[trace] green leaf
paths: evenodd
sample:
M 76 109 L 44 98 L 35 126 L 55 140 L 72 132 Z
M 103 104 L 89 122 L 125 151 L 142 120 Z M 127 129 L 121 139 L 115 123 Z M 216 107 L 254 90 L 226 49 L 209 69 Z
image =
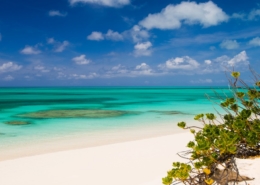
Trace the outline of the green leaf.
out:
M 199 114 L 195 116 L 194 119 L 194 120 L 198 120 L 204 117 L 204 114 Z
M 190 132 L 193 134 L 195 134 L 195 130 L 194 129 L 190 129 Z
M 179 122 L 177 125 L 179 126 L 177 127 L 184 128 L 186 127 L 186 123 L 184 122 Z
M 241 118 L 246 119 L 250 117 L 251 115 L 251 110 L 247 110 L 245 109 L 241 111 L 240 114 Z
M 207 113 L 206 115 L 207 119 L 212 120 L 214 120 L 216 118 L 214 114 L 212 113 Z
M 172 184 L 173 180 L 173 178 L 166 176 L 168 177 L 162 178 L 162 182 L 164 185 L 168 185 Z
M 237 97 L 242 98 L 245 96 L 245 93 L 241 92 L 236 92 Z
M 187 145 L 188 148 L 193 148 L 195 145 L 196 144 L 192 141 L 190 141 Z
M 233 110 L 235 112 L 239 111 L 238 110 L 238 105 L 236 104 L 234 104 L 230 106 L 231 110 Z

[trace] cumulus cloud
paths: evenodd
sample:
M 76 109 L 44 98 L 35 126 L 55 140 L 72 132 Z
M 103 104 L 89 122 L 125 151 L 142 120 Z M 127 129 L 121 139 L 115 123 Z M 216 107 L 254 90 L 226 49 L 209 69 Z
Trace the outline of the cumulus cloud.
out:
M 130 0 L 69 0 L 70 4 L 73 5 L 77 3 L 87 3 L 96 4 L 104 6 L 113 7 L 120 7 L 130 4 Z
M 39 65 L 38 65 L 34 67 L 34 69 L 43 73 L 47 73 L 51 71 L 47 69 L 43 66 Z
M 225 55 L 221 56 L 211 60 L 210 59 L 211 63 L 210 65 L 206 64 L 207 59 L 204 63 L 204 65 L 201 65 L 200 69 L 200 73 L 208 73 L 224 71 L 229 70 L 233 70 L 233 68 L 234 68 L 241 71 L 245 69 L 245 67 L 249 65 L 248 57 L 246 53 L 246 51 L 243 51 L 233 57 L 232 58 Z
M 12 62 L 5 62 L 7 63 L 2 63 L 4 64 L 0 65 L 0 73 L 9 72 L 10 72 L 19 70 L 23 67 Z
M 54 44 L 56 41 L 55 42 L 54 38 L 49 38 L 48 40 L 47 38 L 47 43 L 50 44 Z
M 257 37 L 253 38 L 253 39 L 249 41 L 249 45 L 256 46 L 260 46 L 260 37 Z
M 56 10 L 51 10 L 50 12 L 49 10 L 49 14 L 48 12 L 49 16 L 53 17 L 54 16 L 64 17 L 67 16 L 67 13 L 61 13 L 60 11 Z
M 69 42 L 67 41 L 63 41 L 62 43 L 58 44 L 55 50 L 53 51 L 58 52 L 63 52 L 69 44 Z
M 123 36 L 117 32 L 115 32 L 112 30 L 108 30 L 108 31 L 105 36 L 105 38 L 109 40 L 118 41 L 123 40 Z
M 148 41 L 149 42 L 137 43 L 134 47 L 134 55 L 137 56 L 150 56 L 152 52 L 150 49 L 151 46 L 152 48 L 152 43 Z
M 97 32 L 95 31 L 93 32 L 88 36 L 87 37 L 88 40 L 92 40 L 99 41 L 103 40 L 107 39 L 105 40 L 121 41 L 124 39 L 122 34 L 119 33 L 109 29 L 106 34 L 100 33 L 102 32 Z
M 258 20 L 260 17 L 260 9 L 253 9 L 248 13 L 233 13 L 231 17 L 231 18 L 240 19 L 245 21 L 249 21 Z
M 132 74 L 139 75 L 152 75 L 154 74 L 153 71 L 148 64 L 144 63 L 140 63 L 142 64 L 136 66 L 135 68 L 136 69 L 132 71 Z
M 92 79 L 99 76 L 97 73 L 90 73 L 89 75 L 81 74 L 71 74 L 69 78 L 70 79 Z
M 139 70 L 143 70 L 150 69 L 149 65 L 145 64 L 147 63 L 142 63 L 139 65 L 137 65 L 135 69 Z
M 220 45 L 221 48 L 230 50 L 239 48 L 239 43 L 235 40 L 224 40 Z
M 94 31 L 89 35 L 87 37 L 88 40 L 99 41 L 104 40 L 121 41 L 125 39 L 127 39 L 131 40 L 135 43 L 142 42 L 146 41 L 150 36 L 149 32 L 145 29 L 140 26 L 136 25 L 132 27 L 132 28 L 121 33 L 114 31 L 110 29 L 106 32 L 108 33 L 97 32 L 99 31 Z
M 230 60 L 227 62 L 230 66 L 236 66 L 241 64 L 245 64 L 247 65 L 249 64 L 248 59 L 248 55 L 247 57 L 246 51 L 242 51 L 242 52 L 235 56 Z
M 191 83 L 198 84 L 212 83 L 213 82 L 212 79 L 200 79 L 198 80 L 191 80 Z
M 260 16 L 260 9 L 255 9 L 251 10 L 251 11 L 248 16 L 248 19 L 251 20 L 255 20 L 259 18 Z
M 199 24 L 204 27 L 208 27 L 217 25 L 228 20 L 229 18 L 227 14 L 220 8 L 215 4 L 211 1 L 197 4 L 196 2 L 183 2 L 177 5 L 169 5 L 159 13 L 154 14 L 150 14 L 138 24 L 148 29 L 154 29 L 152 28 L 163 29 L 176 29 L 180 28 L 182 23 L 190 25 L 195 24 Z
M 149 32 L 146 30 L 137 25 L 133 26 L 133 28 L 123 33 L 128 36 L 129 35 L 133 41 L 133 42 L 138 43 L 136 42 L 141 42 L 148 39 L 150 36 Z
M 205 60 L 204 63 L 208 65 L 209 65 L 213 62 L 210 60 Z
M 160 63 L 159 68 L 164 69 L 174 69 L 189 70 L 193 70 L 199 67 L 200 65 L 197 61 L 193 59 L 188 56 L 183 56 L 185 57 L 178 57 L 170 59 L 165 62 L 165 64 L 161 64 Z
M 124 66 L 120 64 L 119 65 L 112 67 L 112 70 L 107 72 L 109 74 L 125 74 L 129 73 L 129 70 Z
M 54 50 L 52 51 L 57 52 L 63 52 L 67 47 L 67 45 L 68 47 L 70 43 L 67 41 L 66 40 L 62 42 L 57 41 L 53 38 L 49 38 L 48 40 L 47 38 L 47 43 L 50 44 L 52 44 L 54 46 Z
M 2 79 L 5 81 L 10 81 L 14 80 L 14 77 L 10 75 L 8 75 Z
M 231 18 L 235 19 L 248 20 L 248 16 L 244 13 L 233 13 L 231 16 Z
M 85 65 L 90 63 L 92 61 L 88 59 L 87 60 L 85 55 L 81 55 L 77 57 L 75 57 L 72 59 L 76 64 L 81 65 Z
M 29 46 L 25 46 L 25 48 L 20 51 L 21 54 L 32 55 L 36 55 L 42 52 L 35 47 Z
M 148 64 L 144 63 L 140 63 L 142 64 L 137 65 L 133 68 L 128 68 L 120 64 L 116 66 L 112 67 L 112 69 L 105 74 L 104 77 L 110 77 L 108 78 L 121 76 L 134 77 L 146 75 L 157 75 Z
M 88 36 L 87 37 L 88 40 L 92 40 L 99 41 L 104 40 L 104 37 L 102 33 L 100 32 L 95 31 L 93 32 Z

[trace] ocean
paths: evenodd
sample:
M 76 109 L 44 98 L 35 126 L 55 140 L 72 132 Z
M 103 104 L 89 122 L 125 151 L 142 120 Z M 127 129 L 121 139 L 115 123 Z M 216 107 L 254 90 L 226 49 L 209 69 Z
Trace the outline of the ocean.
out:
M 46 141 L 62 141 L 63 138 L 69 139 L 73 139 L 79 136 L 88 136 L 85 140 L 93 146 L 97 143 L 100 144 L 118 142 L 121 140 L 125 141 L 134 139 L 143 138 L 181 132 L 181 129 L 177 128 L 177 123 L 181 121 L 194 124 L 201 124 L 193 121 L 194 115 L 201 113 L 213 113 L 217 111 L 221 112 L 223 111 L 217 104 L 222 100 L 214 98 L 216 92 L 223 96 L 231 96 L 232 92 L 227 88 L 215 87 L 213 88 L 201 87 L 184 88 L 180 87 L 171 88 L 153 87 L 146 88 L 120 87 L 103 87 L 97 88 L 73 87 L 69 88 L 0 88 L 0 152 L 8 149 L 39 144 Z M 211 99 L 207 98 L 206 93 Z

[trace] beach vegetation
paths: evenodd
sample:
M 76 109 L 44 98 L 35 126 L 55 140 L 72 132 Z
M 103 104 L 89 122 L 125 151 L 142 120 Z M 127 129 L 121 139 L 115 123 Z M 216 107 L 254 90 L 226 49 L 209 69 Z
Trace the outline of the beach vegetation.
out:
M 230 78 L 228 78 L 230 85 L 230 89 L 233 97 L 228 97 L 222 98 L 217 93 L 216 95 L 220 100 L 218 104 L 224 110 L 225 114 L 215 113 L 198 114 L 193 118 L 202 124 L 202 127 L 193 126 L 189 126 L 184 122 L 179 122 L 178 126 L 183 129 L 190 129 L 190 131 L 194 136 L 194 140 L 187 143 L 187 146 L 190 150 L 178 153 L 178 155 L 188 160 L 187 163 L 175 162 L 173 164 L 173 168 L 169 170 L 166 177 L 162 179 L 163 185 L 170 185 L 174 182 L 180 182 L 186 185 L 226 185 L 231 182 L 235 185 L 235 182 L 246 181 L 251 179 L 240 174 L 236 162 L 236 158 L 248 158 L 260 155 L 260 108 L 259 104 L 260 94 L 259 88 L 260 86 L 259 75 L 251 69 L 255 81 L 254 86 L 248 86 L 244 81 L 240 79 L 240 73 L 235 71 L 231 72 Z

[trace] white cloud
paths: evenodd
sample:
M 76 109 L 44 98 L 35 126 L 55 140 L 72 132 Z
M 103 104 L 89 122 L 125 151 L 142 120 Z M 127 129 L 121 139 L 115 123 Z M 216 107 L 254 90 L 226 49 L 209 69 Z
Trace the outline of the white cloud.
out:
M 138 25 L 134 25 L 136 26 L 133 26 L 133 28 L 123 33 L 126 35 L 130 35 L 131 39 L 132 37 L 133 42 L 137 43 L 138 42 L 142 42 L 143 40 L 147 40 L 150 36 L 150 35 L 147 30 L 145 30 L 139 26 Z
M 134 55 L 137 56 L 150 56 L 152 52 L 149 48 L 152 47 L 152 43 L 148 41 L 149 42 L 137 43 L 134 47 Z
M 137 65 L 135 69 L 139 70 L 143 70 L 150 69 L 149 65 L 145 64 L 147 63 L 142 63 L 139 65 Z
M 105 36 L 106 39 L 109 40 L 118 41 L 123 40 L 123 36 L 117 32 L 115 32 L 112 30 L 108 30 L 108 31 Z
M 47 73 L 51 71 L 47 69 L 43 66 L 39 65 L 38 65 L 34 67 L 34 69 L 43 73 Z
M 177 5 L 169 5 L 159 13 L 154 14 L 150 14 L 143 20 L 139 24 L 144 27 L 148 29 L 158 28 L 159 29 L 176 29 L 180 28 L 182 23 L 190 25 L 195 24 L 200 24 L 204 27 L 214 26 L 220 24 L 220 23 L 228 20 L 229 18 L 225 12 L 215 4 L 211 1 L 197 4 L 196 2 L 183 2 Z
M 200 79 L 198 80 L 191 80 L 191 83 L 197 84 L 198 83 L 202 83 L 203 84 L 208 83 L 212 83 L 213 82 L 212 79 Z
M 227 62 L 230 66 L 236 66 L 240 64 L 244 64 L 247 65 L 249 64 L 248 59 L 248 55 L 247 57 L 246 51 L 242 51 L 242 52 L 235 56 L 230 60 Z
M 58 52 L 63 52 L 69 44 L 69 42 L 68 41 L 64 41 L 58 45 L 57 46 L 55 50 L 53 51 Z
M 8 72 L 20 70 L 20 69 L 23 67 L 12 62 L 5 62 L 7 63 L 2 63 L 4 64 L 0 65 L 0 73 Z
M 127 68 L 124 66 L 123 66 L 120 64 L 116 66 L 112 67 L 111 71 L 107 71 L 107 73 L 103 76 L 108 78 L 121 76 L 134 77 L 146 75 L 157 75 L 151 68 L 148 64 L 144 63 L 140 63 L 142 64 L 135 66 L 137 67 L 130 69 L 132 68 Z
M 103 40 L 107 39 L 105 40 L 121 41 L 124 39 L 122 34 L 119 33 L 109 29 L 106 34 L 100 33 L 102 32 L 97 32 L 95 31 L 93 32 L 88 36 L 87 37 L 88 40 L 92 40 L 99 41 Z
M 151 42 L 145 42 L 143 43 L 139 43 L 134 46 L 135 49 L 140 50 L 146 50 L 150 47 L 152 46 Z
M 130 4 L 130 0 L 69 0 L 70 4 L 73 5 L 77 3 L 89 3 L 96 4 L 104 6 L 113 7 L 120 7 Z
M 10 75 L 7 76 L 2 79 L 5 81 L 10 81 L 14 80 L 14 77 Z
M 34 47 L 29 46 L 25 46 L 25 48 L 20 51 L 20 53 L 28 55 L 36 55 L 40 53 L 41 53 L 41 51 Z
M 253 38 L 253 39 L 249 41 L 249 45 L 256 46 L 260 46 L 260 37 L 257 37 Z
M 75 74 L 70 75 L 69 79 L 92 79 L 99 76 L 97 73 L 90 73 L 89 75 Z
M 49 38 L 48 40 L 47 38 L 47 43 L 50 44 L 54 44 L 56 41 L 55 42 L 54 38 Z
M 258 20 L 259 17 L 260 19 L 260 9 L 253 9 L 248 13 L 233 13 L 231 17 L 231 18 L 240 19 L 245 21 L 249 21 Z
M 238 19 L 242 19 L 242 20 L 246 19 L 246 14 L 242 13 L 233 13 L 231 17 L 232 18 Z
M 58 16 L 63 17 L 67 16 L 67 13 L 61 13 L 60 11 L 56 10 L 51 10 L 50 12 L 49 10 L 49 14 L 48 12 L 49 16 Z
M 154 74 L 152 68 L 151 70 L 150 66 L 145 63 L 141 63 L 141 64 L 136 66 L 135 68 L 136 69 L 132 71 L 132 74 L 137 75 L 152 75 Z
M 246 53 L 246 51 L 243 51 L 236 55 L 232 58 L 225 55 L 218 57 L 212 60 L 210 65 L 208 65 L 204 62 L 206 64 L 202 65 L 201 64 L 200 70 L 199 72 L 203 74 L 204 73 L 210 73 L 223 71 L 232 70 L 235 68 L 235 70 L 243 71 L 249 64 L 248 57 Z
M 85 65 L 90 63 L 92 61 L 88 59 L 87 60 L 85 55 L 81 55 L 77 57 L 75 57 L 72 59 L 76 64 L 81 65 Z
M 174 69 L 189 70 L 193 70 L 199 67 L 200 65 L 197 61 L 193 59 L 188 56 L 183 56 L 185 57 L 178 57 L 170 59 L 165 62 L 165 64 L 161 64 L 160 63 L 159 68 L 164 69 Z
M 47 38 L 47 43 L 50 44 L 54 45 L 54 52 L 63 52 L 70 43 L 67 41 L 66 40 L 62 42 L 57 41 L 53 38 L 49 38 L 48 40 Z
M 93 32 L 88 36 L 87 37 L 88 40 L 96 40 L 97 41 L 104 40 L 104 37 L 102 33 L 101 32 L 97 32 L 95 31 Z
M 205 60 L 204 63 L 208 65 L 209 65 L 213 62 L 210 60 Z
M 137 25 L 133 26 L 130 30 L 127 30 L 121 33 L 114 31 L 110 29 L 106 32 L 108 33 L 97 32 L 99 31 L 94 31 L 89 35 L 87 37 L 88 40 L 93 40 L 97 41 L 106 40 L 121 41 L 125 39 L 127 39 L 131 40 L 135 43 L 142 42 L 146 41 L 150 36 L 150 35 L 147 30 Z
M 120 70 L 118 69 L 122 68 L 122 65 L 120 64 L 111 68 L 113 69 L 111 70 L 115 71 Z
M 250 20 L 255 20 L 259 18 L 260 16 L 260 9 L 254 9 L 249 13 L 248 18 Z
M 121 65 L 120 63 L 119 65 L 112 67 L 112 71 L 108 71 L 107 74 L 111 75 L 120 74 L 125 74 L 129 73 L 129 70 L 125 68 L 127 67 Z
M 224 40 L 220 45 L 221 48 L 230 50 L 239 48 L 239 43 L 235 40 Z

